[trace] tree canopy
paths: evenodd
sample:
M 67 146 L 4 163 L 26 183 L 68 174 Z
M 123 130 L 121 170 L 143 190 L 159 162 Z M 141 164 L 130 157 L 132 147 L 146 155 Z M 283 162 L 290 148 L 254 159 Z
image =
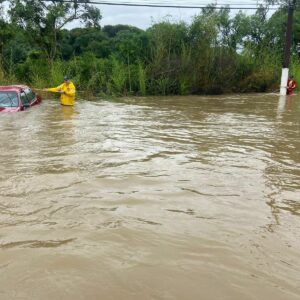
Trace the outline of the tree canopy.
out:
M 53 60 L 57 54 L 57 45 L 61 36 L 60 33 L 63 27 L 69 23 L 79 19 L 88 27 L 99 28 L 100 26 L 101 15 L 100 10 L 86 3 L 81 4 L 76 1 L 71 2 L 57 1 L 51 1 L 47 2 L 39 0 L 11 0 L 10 3 L 9 14 L 12 24 L 15 25 L 24 30 L 24 31 L 32 41 L 39 45 L 50 60 Z

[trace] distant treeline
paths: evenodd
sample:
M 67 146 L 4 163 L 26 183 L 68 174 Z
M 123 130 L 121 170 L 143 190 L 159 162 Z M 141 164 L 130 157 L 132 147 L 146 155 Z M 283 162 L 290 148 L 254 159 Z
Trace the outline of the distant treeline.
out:
M 96 94 L 117 95 L 136 95 L 211 94 L 272 91 L 279 90 L 287 16 L 287 10 L 283 7 L 267 18 L 268 8 L 260 7 L 253 16 L 240 12 L 234 15 L 227 9 L 216 10 L 212 5 L 203 9 L 195 16 L 190 24 L 182 22 L 174 23 L 167 20 L 154 24 L 146 31 L 128 25 L 100 26 L 101 15 L 100 11 L 91 6 L 77 5 L 54 2 L 47 6 L 43 6 L 41 1 L 36 0 L 26 1 L 11 0 L 8 20 L 0 19 L 0 84 L 25 83 L 38 88 L 61 84 L 64 74 L 68 74 L 80 89 Z M 300 84 L 300 64 L 296 46 L 300 41 L 300 11 L 295 11 L 295 18 L 291 64 L 291 70 Z M 67 23 L 76 19 L 82 20 L 84 27 L 69 30 L 63 28 Z

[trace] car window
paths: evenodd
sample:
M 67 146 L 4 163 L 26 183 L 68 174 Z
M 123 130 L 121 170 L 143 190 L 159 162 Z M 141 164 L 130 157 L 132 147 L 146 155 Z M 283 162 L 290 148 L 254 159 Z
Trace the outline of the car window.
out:
M 26 92 L 21 92 L 20 94 L 21 100 L 23 105 L 27 105 L 30 104 L 30 103 L 25 93 Z
M 36 97 L 32 90 L 31 89 L 27 89 L 26 88 L 25 93 L 27 96 L 27 97 L 31 103 L 36 99 Z
M 16 92 L 10 92 L 0 91 L 0 107 L 18 107 L 19 105 L 18 96 Z

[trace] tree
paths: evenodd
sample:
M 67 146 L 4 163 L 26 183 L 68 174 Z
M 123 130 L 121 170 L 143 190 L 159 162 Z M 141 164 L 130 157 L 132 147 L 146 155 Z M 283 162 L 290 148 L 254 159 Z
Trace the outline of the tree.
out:
M 299 6 L 300 4 L 300 0 L 265 0 L 266 4 L 269 5 L 273 5 L 278 4 L 282 6 L 295 5 Z
M 88 6 L 87 5 L 86 10 L 82 15 L 81 17 L 83 21 L 87 28 L 100 28 L 100 21 L 102 18 L 100 11 L 100 10 L 93 6 Z
M 3 9 L 2 4 L 4 1 L 5 0 L 0 0 L 0 20 L 3 20 Z
M 60 38 L 60 32 L 65 25 L 75 20 L 81 20 L 88 26 L 98 27 L 101 16 L 100 11 L 86 3 L 78 3 L 76 0 L 68 2 L 61 0 L 51 0 L 49 4 L 42 0 L 10 0 L 10 6 L 9 13 L 12 23 L 26 30 L 27 34 L 36 45 L 42 50 L 51 63 L 57 55 L 57 45 Z
M 130 31 L 135 31 L 133 30 L 139 31 L 139 29 L 138 28 L 127 25 L 123 25 L 119 24 L 120 25 L 105 25 L 103 28 L 103 32 L 110 38 L 112 38 L 116 36 L 119 31 L 127 30 Z
M 108 56 L 109 48 L 107 44 L 108 37 L 98 28 L 77 28 L 71 30 L 67 35 L 65 32 L 61 45 L 61 52 L 65 54 L 66 47 L 72 47 L 73 51 L 73 54 L 77 55 L 81 55 L 86 52 L 91 52 L 95 54 L 95 56 L 99 58 Z

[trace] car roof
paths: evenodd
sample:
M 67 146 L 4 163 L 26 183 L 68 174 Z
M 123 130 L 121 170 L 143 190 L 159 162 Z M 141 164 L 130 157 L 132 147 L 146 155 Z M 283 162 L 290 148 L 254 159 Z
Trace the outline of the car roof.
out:
M 0 86 L 0 91 L 13 91 L 20 92 L 21 90 L 28 89 L 29 87 L 25 85 L 10 85 L 8 86 Z

